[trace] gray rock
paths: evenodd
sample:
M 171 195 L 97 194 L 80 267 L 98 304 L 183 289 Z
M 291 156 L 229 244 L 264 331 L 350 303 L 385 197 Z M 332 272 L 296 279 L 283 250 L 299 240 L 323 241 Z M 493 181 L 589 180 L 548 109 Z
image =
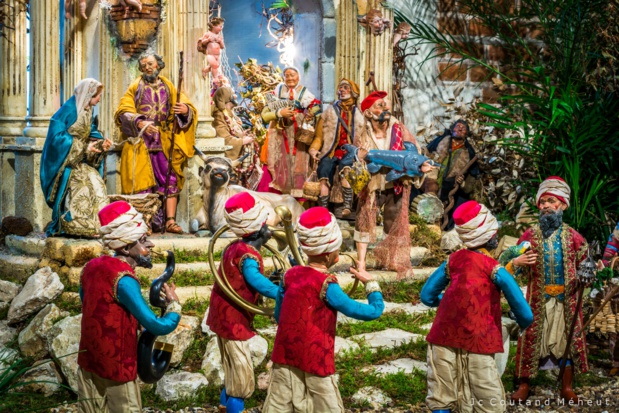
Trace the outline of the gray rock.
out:
M 424 336 L 419 334 L 410 333 L 400 329 L 392 329 L 394 328 L 381 331 L 362 334 L 350 337 L 350 339 L 359 342 L 363 342 L 372 349 L 385 348 L 394 348 L 411 341 L 415 341 L 424 338 Z
M 22 321 L 32 314 L 37 312 L 55 299 L 62 293 L 64 286 L 61 282 L 58 275 L 52 271 L 50 267 L 45 267 L 40 269 L 29 278 L 21 291 L 13 300 L 10 305 L 7 319 L 10 325 Z
M 268 337 L 275 337 L 277 332 L 277 327 L 276 325 L 272 325 L 270 326 L 262 329 L 258 329 L 257 332 L 261 335 L 259 336 Z
M 166 375 L 157 383 L 157 387 L 155 393 L 165 401 L 173 401 L 194 396 L 197 391 L 202 388 L 208 386 L 209 382 L 201 373 L 180 372 Z
M 72 389 L 77 393 L 77 374 L 78 366 L 77 362 L 81 332 L 81 323 L 82 315 L 80 314 L 72 317 L 68 317 L 53 325 L 48 334 L 47 340 L 49 353 L 58 360 L 63 375 Z
M 38 236 L 30 236 L 8 235 L 5 240 L 5 243 L 9 249 L 13 254 L 20 255 L 24 254 L 29 256 L 40 257 L 45 247 L 45 240 Z
M 427 372 L 427 363 L 409 358 L 402 358 L 400 359 L 393 360 L 383 364 L 369 367 L 365 371 L 373 371 L 380 375 L 390 374 L 394 374 L 400 372 L 400 371 L 406 374 L 413 374 L 415 370 L 419 370 L 423 372 Z
M 61 389 L 62 377 L 53 361 L 49 360 L 42 360 L 38 365 L 27 371 L 20 379 L 21 382 L 32 382 L 27 385 L 17 388 L 18 391 L 27 391 L 41 393 L 48 396 L 60 390 Z
M 335 336 L 335 348 L 334 352 L 336 357 L 343 355 L 348 352 L 359 350 L 359 346 L 356 342 L 341 337 Z
M 9 307 L 11 302 L 18 294 L 21 289 L 20 285 L 4 280 L 0 280 L 0 311 L 1 311 Z
M 3 371 L 16 361 L 19 359 L 19 352 L 11 348 L 5 347 L 0 349 L 0 376 L 3 372 Z
M 69 312 L 62 311 L 52 303 L 42 309 L 32 320 L 25 329 L 20 332 L 18 342 L 21 353 L 25 356 L 37 359 L 41 358 L 47 355 L 48 351 L 47 344 L 47 335 L 54 323 L 61 319 L 69 316 Z
M 504 351 L 501 353 L 495 353 L 494 358 L 496 363 L 499 376 L 502 376 L 506 368 L 509 357 L 510 340 L 510 336 L 508 330 L 504 324 L 502 327 L 502 333 L 503 347 Z
M 352 397 L 353 402 L 360 404 L 369 403 L 374 409 L 378 409 L 388 404 L 392 403 L 392 399 L 387 396 L 380 390 L 374 387 L 363 387 L 356 392 Z
M 159 336 L 156 341 L 172 344 L 174 347 L 170 364 L 173 368 L 179 366 L 184 352 L 192 343 L 195 333 L 198 329 L 200 322 L 197 317 L 183 315 L 177 328 L 171 333 L 165 336 Z
M 9 343 L 15 339 L 17 335 L 17 330 L 9 326 L 7 320 L 2 320 L 4 321 L 0 321 L 0 349 L 4 347 Z
M 205 376 L 211 384 L 218 386 L 223 385 L 224 375 L 221 356 L 216 338 L 212 338 L 209 342 L 206 349 L 201 368 Z M 268 349 L 268 341 L 261 336 L 257 335 L 248 340 L 248 343 L 254 368 L 261 364 L 266 357 Z
M 210 327 L 206 324 L 206 322 L 209 312 L 210 306 L 205 312 L 201 324 L 201 331 L 209 337 L 211 337 L 215 336 L 215 333 L 211 331 Z
M 209 383 L 215 386 L 219 386 L 223 385 L 224 375 L 221 356 L 216 338 L 212 338 L 209 342 L 206 349 L 201 366 L 204 376 L 208 379 Z

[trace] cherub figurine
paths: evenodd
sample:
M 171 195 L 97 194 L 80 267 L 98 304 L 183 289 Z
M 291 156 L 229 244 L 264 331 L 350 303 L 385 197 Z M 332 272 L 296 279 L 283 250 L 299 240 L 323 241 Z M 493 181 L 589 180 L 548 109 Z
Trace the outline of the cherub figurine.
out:
M 209 29 L 197 42 L 197 50 L 202 53 L 205 53 L 207 57 L 207 66 L 201 71 L 205 79 L 209 72 L 211 73 L 213 79 L 217 79 L 219 74 L 220 60 L 221 49 L 225 48 L 222 34 L 221 34 L 224 24 L 224 19 L 220 17 L 213 17 L 208 25 Z
M 382 12 L 378 9 L 370 9 L 366 15 L 359 18 L 358 22 L 367 29 L 371 30 L 373 35 L 378 36 L 382 34 L 384 30 L 391 27 L 391 21 L 383 18 Z
M 394 48 L 401 40 L 406 40 L 408 37 L 412 28 L 411 25 L 405 22 L 402 22 L 396 27 L 393 39 L 393 44 Z
M 120 4 L 126 9 L 131 8 L 135 9 L 137 12 L 141 12 L 142 8 L 142 3 L 138 0 L 119 0 Z M 70 19 L 72 16 L 72 6 L 73 0 L 65 0 L 65 18 Z M 79 6 L 80 14 L 82 18 L 87 19 L 86 10 L 87 5 L 85 0 L 79 0 Z

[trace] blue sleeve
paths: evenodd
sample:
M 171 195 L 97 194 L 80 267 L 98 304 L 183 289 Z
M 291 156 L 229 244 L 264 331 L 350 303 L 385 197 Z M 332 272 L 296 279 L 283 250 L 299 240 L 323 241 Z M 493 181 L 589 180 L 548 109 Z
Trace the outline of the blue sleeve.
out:
M 329 306 L 349 317 L 366 321 L 372 320 L 378 318 L 382 313 L 384 309 L 384 304 L 382 294 L 376 291 L 368 295 L 368 304 L 360 303 L 352 299 L 345 293 L 337 283 L 330 283 L 326 292 L 326 300 Z
M 501 266 L 495 275 L 494 282 L 497 287 L 503 292 L 509 304 L 512 311 L 516 317 L 517 322 L 521 328 L 527 328 L 533 321 L 533 314 L 531 309 L 518 285 L 512 275 Z
M 254 259 L 246 258 L 242 264 L 242 273 L 247 283 L 260 294 L 269 298 L 275 299 L 278 293 L 279 287 L 273 283 L 267 278 L 261 274 L 258 262 Z
M 131 277 L 126 276 L 121 278 L 118 284 L 118 300 L 138 321 L 142 326 L 155 335 L 160 336 L 169 334 L 176 328 L 180 321 L 180 315 L 173 312 L 167 313 L 162 317 L 157 317 L 147 304 L 141 294 L 140 286 L 138 281 Z
M 274 312 L 274 316 L 275 320 L 279 323 L 279 319 L 280 313 L 285 291 L 283 287 L 279 286 L 278 289 L 275 299 L 276 303 Z
M 442 292 L 447 286 L 449 282 L 446 272 L 447 261 L 445 261 L 433 272 L 424 285 L 420 294 L 420 299 L 422 303 L 429 307 L 437 307 L 442 299 Z
M 83 290 L 81 286 L 79 288 L 79 296 L 81 301 L 83 302 Z

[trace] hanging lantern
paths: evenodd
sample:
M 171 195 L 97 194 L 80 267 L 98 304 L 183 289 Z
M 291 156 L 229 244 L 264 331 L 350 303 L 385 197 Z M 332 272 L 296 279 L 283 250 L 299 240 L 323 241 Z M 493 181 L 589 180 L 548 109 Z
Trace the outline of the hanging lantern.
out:
M 587 251 L 587 256 L 580 264 L 577 271 L 577 275 L 579 280 L 583 283 L 587 284 L 591 283 L 594 279 L 597 271 L 596 263 L 591 256 L 589 248 Z
M 125 1 L 121 0 L 110 0 L 110 5 L 109 14 L 107 17 L 108 27 L 111 37 L 116 41 L 116 45 L 121 53 L 125 56 L 131 58 L 135 58 L 148 49 L 151 44 L 155 41 L 157 34 L 158 27 L 162 20 L 162 12 L 161 0 L 141 0 L 142 6 L 141 11 L 125 6 Z

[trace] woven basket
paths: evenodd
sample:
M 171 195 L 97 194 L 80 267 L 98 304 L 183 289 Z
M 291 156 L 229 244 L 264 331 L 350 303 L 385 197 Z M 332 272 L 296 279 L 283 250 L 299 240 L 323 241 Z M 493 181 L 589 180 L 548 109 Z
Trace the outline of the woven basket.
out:
M 295 140 L 307 145 L 311 144 L 314 138 L 315 134 L 315 129 L 312 123 L 309 123 L 305 118 L 301 118 L 300 126 L 299 125 L 295 134 Z
M 310 175 L 306 181 L 303 186 L 303 197 L 309 200 L 313 201 L 317 200 L 320 193 L 321 184 L 318 180 L 316 170 L 314 170 Z
M 143 214 L 143 219 L 150 229 L 153 216 L 158 212 L 162 204 L 158 194 L 145 194 L 129 195 L 113 194 L 108 196 L 110 203 L 121 200 L 129 203 L 139 212 Z

